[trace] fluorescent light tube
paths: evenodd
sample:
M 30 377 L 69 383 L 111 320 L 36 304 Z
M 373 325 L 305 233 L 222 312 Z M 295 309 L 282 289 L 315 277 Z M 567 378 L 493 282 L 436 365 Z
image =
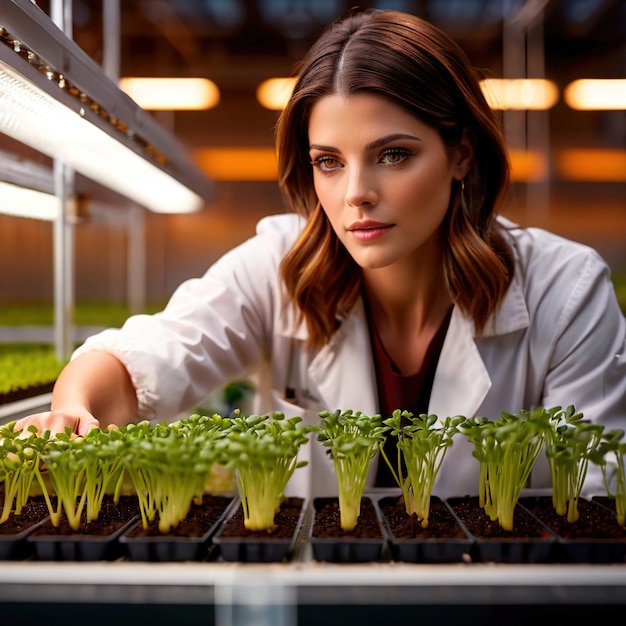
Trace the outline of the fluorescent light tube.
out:
M 39 8 L 28 0 L 4 0 L 0 23 L 0 131 L 52 158 L 60 159 L 79 173 L 155 212 L 188 212 L 200 210 L 212 194 L 211 181 L 197 167 L 175 139 L 108 78 L 97 64 L 59 30 Z
M 4 214 L 37 219 L 49 221 L 53 221 L 59 215 L 60 201 L 55 195 L 0 181 L 0 201 L 1 203 L 0 212 Z
M 40 90 L 0 60 L 0 129 L 17 140 L 51 157 L 60 159 L 82 174 L 156 212 L 184 212 L 200 210 L 204 203 L 202 198 L 148 161 L 124 146 L 111 136 L 92 124 L 83 117 Z

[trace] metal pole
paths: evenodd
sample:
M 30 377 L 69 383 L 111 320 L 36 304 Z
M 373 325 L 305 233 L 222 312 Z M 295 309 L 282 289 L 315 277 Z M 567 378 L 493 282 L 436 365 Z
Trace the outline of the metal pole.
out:
M 516 13 L 509 13 L 504 15 L 503 22 L 503 66 L 502 71 L 504 79 L 511 79 L 522 78 L 526 76 L 526 40 L 525 25 L 518 20 Z M 511 149 L 526 150 L 526 111 L 504 110 L 503 115 L 504 130 L 507 144 Z
M 541 157 L 545 165 L 545 172 L 541 179 L 530 183 L 527 192 L 527 213 L 529 217 L 540 217 L 544 227 L 549 228 L 550 180 L 551 176 L 549 122 L 549 111 L 545 110 L 529 111 L 527 123 L 528 149 L 536 151 Z M 528 28 L 527 63 L 528 73 L 531 78 L 545 78 L 544 9 L 541 8 Z
M 136 313 L 145 310 L 146 292 L 146 253 L 145 230 L 145 210 L 137 205 L 132 205 L 129 209 L 127 224 L 127 301 L 131 312 Z M 103 70 L 110 79 L 118 84 L 120 76 L 120 0 L 107 0 L 103 5 Z
M 68 359 L 73 349 L 74 273 L 74 246 L 73 227 L 70 214 L 74 190 L 74 171 L 63 162 L 55 158 L 53 164 L 55 194 L 59 203 L 59 211 L 54 223 L 54 240 L 53 244 L 54 254 L 54 291 L 55 351 L 58 359 L 64 361 Z M 72 38 L 72 0 L 51 0 L 51 19 L 68 37 Z
M 113 82 L 118 83 L 120 76 L 120 8 L 119 0 L 107 0 L 102 6 L 103 16 L 103 70 L 106 76 L 110 78 Z
M 545 8 L 549 0 L 529 0 L 518 10 L 503 15 L 503 77 L 516 79 L 525 78 L 545 78 L 545 56 L 543 23 Z M 506 110 L 503 116 L 505 135 L 509 148 L 525 151 L 535 149 L 541 155 L 549 172 L 549 144 L 548 111 L 510 111 Z M 549 189 L 548 172 L 541 180 L 528 182 L 524 185 L 525 191 L 526 211 L 529 217 L 535 217 L 541 212 L 546 220 L 549 208 Z M 503 8 L 507 6 L 503 0 Z
M 145 211 L 141 206 L 133 205 L 129 209 L 127 227 L 127 244 L 128 248 L 127 259 L 127 299 L 131 313 L 138 313 L 145 310 L 146 298 L 146 276 L 147 270 L 145 224 Z

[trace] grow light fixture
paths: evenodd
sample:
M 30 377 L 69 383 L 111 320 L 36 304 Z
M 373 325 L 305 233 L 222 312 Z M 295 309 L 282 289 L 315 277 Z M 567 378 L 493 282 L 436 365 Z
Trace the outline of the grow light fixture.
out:
M 57 27 L 42 10 L 29 0 L 4 0 L 0 20 L 0 131 L 48 156 L 61 160 L 76 171 L 155 212 L 175 213 L 201 210 L 211 195 L 211 182 L 195 165 L 176 140 L 147 112 L 143 110 L 102 72 L 100 67 Z
M 53 221 L 58 217 L 61 205 L 54 191 L 54 183 L 52 170 L 37 163 L 17 158 L 11 154 L 0 150 L 0 213 L 21 217 L 31 218 L 48 221 Z
M 0 198 L 2 198 L 2 213 L 15 216 L 51 221 L 55 220 L 59 213 L 60 204 L 55 195 L 16 185 L 2 181 L 0 181 Z

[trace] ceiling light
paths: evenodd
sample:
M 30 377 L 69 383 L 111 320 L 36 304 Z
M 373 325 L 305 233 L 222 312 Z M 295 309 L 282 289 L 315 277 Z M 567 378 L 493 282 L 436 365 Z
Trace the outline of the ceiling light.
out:
M 570 148 L 558 151 L 555 158 L 556 168 L 560 176 L 568 180 L 573 180 L 590 182 L 621 183 L 626 182 L 626 150 L 602 148 Z
M 579 110 L 626 110 L 626 79 L 581 79 L 572 82 L 566 88 L 564 92 L 564 97 L 565 101 L 571 108 Z
M 212 194 L 211 181 L 198 169 L 179 143 L 148 112 L 144 111 L 106 76 L 98 65 L 58 29 L 45 13 L 29 0 L 5 0 L 0 18 L 0 131 L 52 158 L 60 159 L 79 173 L 154 211 L 161 212 L 186 212 L 200 210 Z
M 159 78 L 125 77 L 120 79 L 119 86 L 126 93 L 142 108 L 148 110 L 165 110 L 169 111 L 184 110 L 207 110 L 216 107 L 220 100 L 220 91 L 213 81 L 203 78 Z
M 553 107 L 558 101 L 558 88 L 554 82 L 544 79 L 485 79 L 480 83 L 486 99 L 492 109 L 507 110 L 547 110 Z
M 480 83 L 484 94 L 490 106 L 494 109 L 545 110 L 552 108 L 558 101 L 558 88 L 554 82 L 543 79 L 485 79 Z M 296 78 L 272 78 L 261 83 L 257 89 L 257 99 L 263 107 L 273 110 L 282 110 L 291 95 L 295 84 Z
M 264 107 L 271 110 L 282 110 L 291 96 L 296 80 L 295 78 L 272 78 L 264 81 L 257 87 L 257 101 Z
M 60 203 L 58 199 L 55 195 L 0 181 L 0 196 L 2 200 L 1 213 L 10 215 L 37 219 L 49 221 L 56 219 L 59 213 Z
M 278 177 L 278 169 L 275 148 L 251 147 L 240 147 L 236 148 L 220 147 L 214 148 L 197 148 L 192 151 L 195 161 L 213 180 L 244 181 L 275 181 Z
M 19 158 L 0 150 L 0 213 L 16 216 L 52 221 L 58 217 L 60 210 L 60 201 L 54 193 L 54 183 L 52 170 L 38 163 Z
M 548 173 L 548 165 L 546 157 L 541 152 L 534 150 L 521 150 L 509 149 L 509 155 L 511 166 L 511 182 L 537 182 L 545 179 Z

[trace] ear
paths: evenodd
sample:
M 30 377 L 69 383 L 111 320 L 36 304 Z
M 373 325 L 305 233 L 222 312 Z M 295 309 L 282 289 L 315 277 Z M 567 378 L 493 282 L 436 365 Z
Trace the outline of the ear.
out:
M 463 180 L 470 170 L 473 164 L 474 154 L 473 144 L 470 137 L 470 133 L 467 127 L 463 130 L 463 135 L 460 142 L 453 148 L 452 153 L 453 176 L 457 180 Z

